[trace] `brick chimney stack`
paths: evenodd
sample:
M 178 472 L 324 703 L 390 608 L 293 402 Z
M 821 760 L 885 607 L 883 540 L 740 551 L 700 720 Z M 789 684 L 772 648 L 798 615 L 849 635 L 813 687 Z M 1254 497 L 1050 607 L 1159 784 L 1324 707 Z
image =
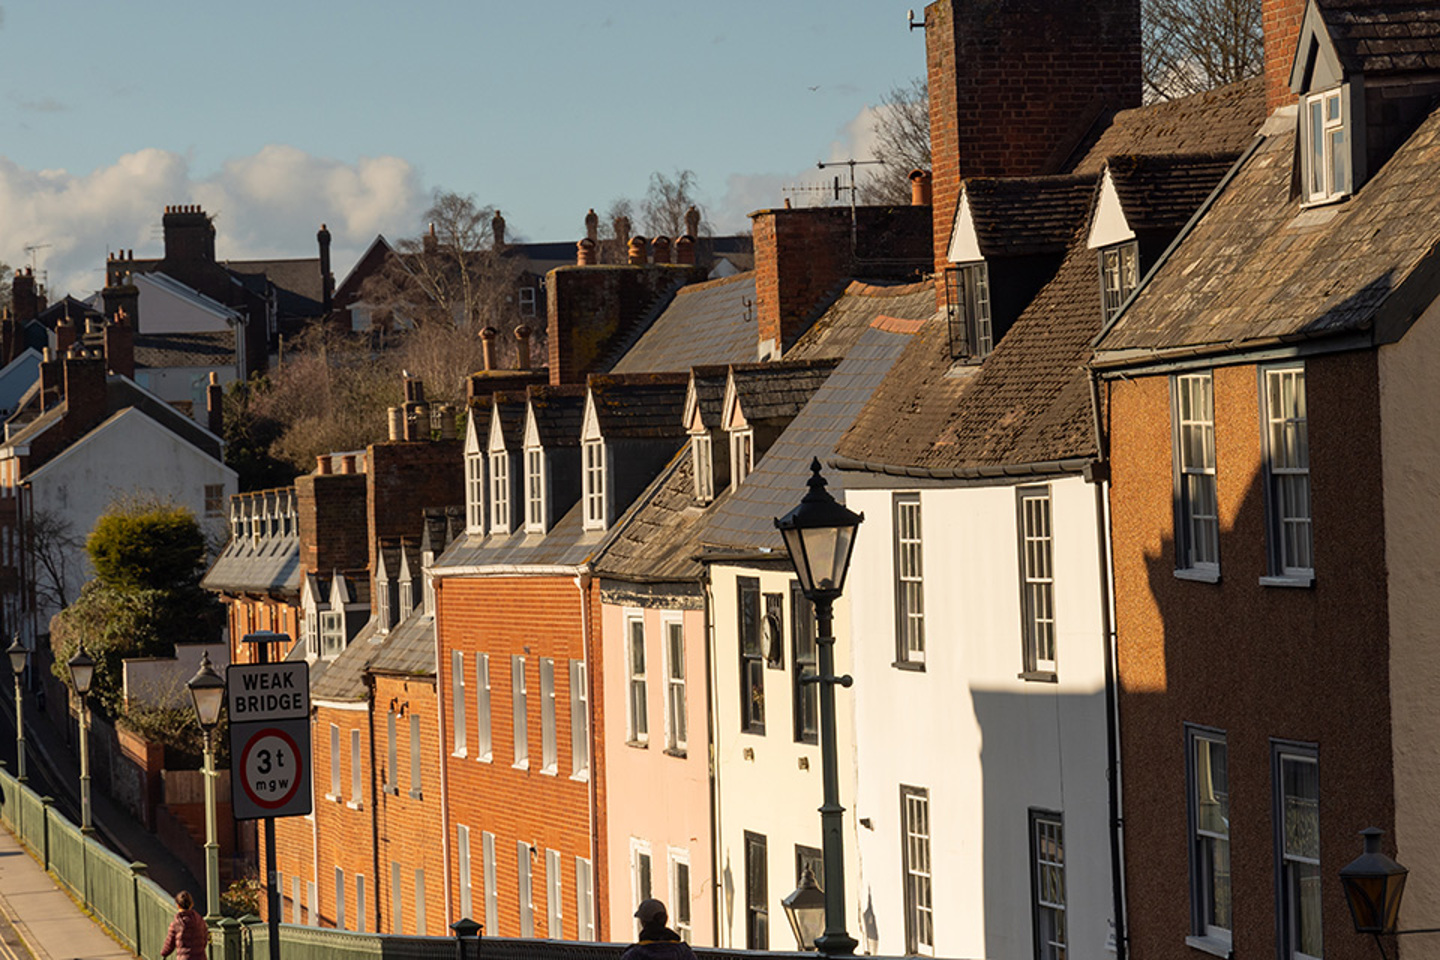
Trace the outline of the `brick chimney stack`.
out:
M 67 410 L 65 419 L 67 435 L 75 437 L 88 430 L 105 417 L 108 410 L 105 361 L 102 357 L 82 352 L 83 348 L 74 348 L 69 355 L 62 358 L 63 370 L 63 387 Z
M 1291 69 L 1306 8 L 1306 0 L 1262 0 L 1262 23 L 1264 42 L 1266 103 L 1267 112 L 1294 103 L 1296 99 L 1289 86 Z
M 75 323 L 69 316 L 65 316 L 57 324 L 55 329 L 56 347 L 57 354 L 62 358 L 67 356 L 78 338 L 78 333 Z
M 924 9 L 933 165 L 933 242 L 937 274 L 943 271 L 963 177 L 1040 175 L 1059 171 L 1093 126 L 1111 112 L 1141 104 L 1140 0 L 936 0 Z
M 438 238 L 436 234 L 435 225 L 433 221 L 429 224 L 428 230 L 423 239 L 423 251 L 428 254 L 434 254 L 438 249 Z
M 27 267 L 22 270 L 17 270 L 12 282 L 12 303 L 14 319 L 22 325 L 37 316 L 41 311 L 39 295 L 32 268 Z
M 219 382 L 218 375 L 215 371 L 210 371 L 206 391 L 207 429 L 217 436 L 223 436 L 223 389 Z
M 111 373 L 133 379 L 135 375 L 134 346 L 134 331 L 123 308 L 116 313 L 113 320 L 104 325 L 104 353 L 107 369 Z
M 331 262 L 331 242 L 332 238 L 326 224 L 322 223 L 316 236 L 319 250 L 319 267 L 322 285 L 322 306 L 327 315 L 332 308 L 335 283 Z
M 211 219 L 199 205 L 166 206 L 162 221 L 164 234 L 165 260 L 174 262 L 189 261 L 215 262 L 215 229 Z

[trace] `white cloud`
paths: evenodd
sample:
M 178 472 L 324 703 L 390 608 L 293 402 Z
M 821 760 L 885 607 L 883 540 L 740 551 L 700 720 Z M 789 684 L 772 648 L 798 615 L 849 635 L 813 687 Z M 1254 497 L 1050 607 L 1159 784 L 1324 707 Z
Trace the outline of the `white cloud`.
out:
M 0 156 L 0 221 L 7 226 L 0 238 L 0 259 L 16 267 L 31 263 L 26 245 L 49 244 L 35 252 L 36 265 L 47 274 L 51 300 L 67 294 L 84 297 L 102 285 L 106 251 L 133 248 L 137 257 L 160 257 L 164 249 L 159 223 L 166 205 L 198 203 L 215 217 L 217 255 L 226 259 L 316 256 L 315 232 L 324 221 L 333 235 L 333 263 L 340 276 L 380 231 L 392 236 L 413 233 L 429 198 L 410 163 L 390 155 L 348 162 L 310 155 L 287 145 L 270 145 L 249 156 L 230 159 L 213 176 L 195 177 L 185 156 L 161 149 L 145 149 L 119 157 L 113 164 L 79 176 L 64 170 L 27 170 Z

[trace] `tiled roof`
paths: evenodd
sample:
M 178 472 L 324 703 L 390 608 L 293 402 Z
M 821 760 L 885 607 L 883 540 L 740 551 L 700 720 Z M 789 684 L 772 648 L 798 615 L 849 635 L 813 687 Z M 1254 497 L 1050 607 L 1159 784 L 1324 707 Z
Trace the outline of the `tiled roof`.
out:
M 382 639 L 378 631 L 377 621 L 372 617 L 358 632 L 345 649 L 335 656 L 322 671 L 312 675 L 311 694 L 315 699 L 338 701 L 362 701 L 366 699 L 368 689 L 363 677 L 369 660 L 375 651 L 376 643 Z
M 768 421 L 788 421 L 796 416 L 838 364 L 839 358 L 819 359 L 733 365 L 730 375 L 741 413 L 750 424 Z
M 1097 349 L 1117 360 L 1116 352 L 1210 345 L 1237 350 L 1260 343 L 1331 335 L 1413 320 L 1413 302 L 1428 302 L 1436 294 L 1434 277 L 1440 233 L 1440 177 L 1436 177 L 1440 146 L 1440 110 L 1430 115 L 1379 171 L 1348 202 L 1303 210 L 1291 194 L 1291 171 L 1295 150 L 1294 118 L 1276 117 L 1275 131 L 1250 157 L 1204 217 L 1101 340 Z
M 686 371 L 696 364 L 753 361 L 757 356 L 758 336 L 755 320 L 755 282 L 753 272 L 731 277 L 682 287 L 661 314 L 611 370 L 616 373 Z
M 729 368 L 724 365 L 705 365 L 692 367 L 692 379 L 701 421 L 707 429 L 717 429 L 720 425 L 724 396 Z
M 234 330 L 209 332 L 150 334 L 137 334 L 134 339 L 134 356 L 137 367 L 146 368 L 230 366 L 235 363 Z
M 1263 78 L 1256 77 L 1199 94 L 1120 112 L 1071 170 L 1076 173 L 1098 173 L 1107 159 L 1124 154 L 1160 155 L 1165 154 L 1227 153 L 1239 154 L 1249 145 L 1267 114 Z
M 683 408 L 689 379 L 686 373 L 656 373 L 652 374 L 591 374 L 587 382 L 591 395 L 594 399 L 596 416 L 601 432 L 608 438 L 621 437 L 638 438 L 683 437 L 685 433 L 682 421 Z
M 887 286 L 853 281 L 846 285 L 840 295 L 791 347 L 783 354 L 786 360 L 847 356 L 849 350 L 870 327 L 878 315 L 910 319 L 929 316 L 935 310 L 935 287 L 929 282 Z
M 839 365 L 761 459 L 753 471 L 725 502 L 717 504 L 699 532 L 699 541 L 707 547 L 723 549 L 783 549 L 783 545 L 772 521 L 792 509 L 804 494 L 812 458 L 826 459 L 833 453 L 836 441 L 859 413 L 903 351 L 910 335 L 869 325 Z M 832 479 L 831 492 L 841 499 L 840 484 Z M 933 290 L 926 314 L 933 312 Z
M 301 581 L 300 553 L 298 535 L 255 538 L 239 537 L 230 540 L 202 579 L 201 585 L 208 590 L 230 593 L 260 593 L 298 598 Z
M 1093 176 L 1062 175 L 1058 176 L 1014 178 L 976 178 L 965 181 L 965 193 L 981 250 L 986 257 L 1063 253 L 1077 225 L 1085 216 L 1091 204 L 1095 182 Z
M 434 568 L 442 574 L 446 568 L 478 566 L 575 566 L 586 562 L 609 535 L 606 531 L 583 529 L 583 505 L 578 503 L 545 534 L 529 534 L 521 532 L 505 535 L 464 534 L 458 537 L 435 562 Z
M 523 447 L 526 410 L 526 399 L 524 393 L 512 392 L 497 392 L 493 397 L 491 417 L 499 417 L 501 432 L 507 451 L 514 453 L 520 452 Z M 488 434 L 481 438 L 482 447 L 488 450 Z
M 415 613 L 390 631 L 382 643 L 371 654 L 368 665 L 372 672 L 413 676 L 431 676 L 435 674 L 434 617 L 428 613 Z
M 1156 230 L 1173 233 L 1183 227 L 1238 159 L 1238 153 L 1189 155 L 1149 156 L 1129 154 L 1111 158 L 1106 166 L 1130 228 L 1140 231 Z
M 603 575 L 640 582 L 672 582 L 697 579 L 703 570 L 693 558 L 699 548 L 697 536 L 709 512 L 729 498 L 729 489 L 722 490 L 711 504 L 703 506 L 695 501 L 693 461 L 688 446 L 681 449 L 649 492 L 649 499 L 642 498 L 617 525 L 617 533 L 595 562 L 596 571 Z
M 579 444 L 581 434 L 586 392 L 584 387 L 579 385 L 559 386 L 531 386 L 528 391 L 529 401 L 535 415 L 536 424 L 542 446 L 549 448 L 564 446 L 575 446 Z
M 1358 71 L 1368 76 L 1440 70 L 1440 11 L 1433 2 L 1397 2 L 1393 0 L 1319 0 L 1318 5 L 1337 54 L 1348 72 Z

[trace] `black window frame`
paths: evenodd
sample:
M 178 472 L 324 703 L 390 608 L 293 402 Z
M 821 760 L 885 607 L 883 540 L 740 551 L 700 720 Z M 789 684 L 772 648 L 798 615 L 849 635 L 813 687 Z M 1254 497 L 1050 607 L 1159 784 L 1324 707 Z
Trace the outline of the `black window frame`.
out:
M 792 668 L 792 705 L 794 742 L 818 745 L 819 719 L 819 685 L 814 682 L 804 682 L 805 677 L 818 675 L 818 649 L 813 604 L 805 597 L 798 580 L 791 580 L 790 585 Z
M 1186 722 L 1184 729 L 1188 855 L 1190 888 L 1191 936 L 1208 941 L 1222 940 L 1227 946 L 1233 943 L 1234 927 L 1229 928 L 1225 936 L 1219 937 L 1210 931 L 1208 922 L 1209 908 L 1212 896 L 1207 878 L 1205 850 L 1207 838 L 1201 836 L 1198 803 L 1199 782 L 1196 751 L 1198 741 L 1204 740 L 1221 744 L 1226 750 L 1226 784 L 1228 788 L 1228 737 L 1225 730 Z M 1233 885 L 1231 897 L 1233 910 Z
M 1289 895 L 1285 843 L 1285 788 L 1283 780 L 1283 762 L 1287 757 L 1315 763 L 1316 773 L 1316 816 L 1317 828 L 1320 823 L 1319 805 L 1322 799 L 1318 780 L 1319 748 L 1317 743 L 1271 738 L 1272 825 L 1274 848 L 1274 907 L 1277 957 L 1281 960 L 1292 960 L 1296 955 L 1293 926 L 1294 916 Z M 1323 849 L 1317 859 L 1322 862 L 1317 866 L 1316 879 L 1324 882 Z M 1323 896 L 1321 897 L 1321 933 L 1323 941 Z M 1324 831 L 1317 830 L 1317 846 Z
M 737 624 L 738 644 L 741 732 L 760 735 L 765 735 L 764 688 L 765 659 L 761 633 L 762 623 L 760 581 L 758 577 L 741 576 L 736 579 L 738 616 Z
M 1068 883 L 1065 868 L 1065 826 L 1063 812 L 1039 808 L 1030 808 L 1028 814 L 1030 865 L 1030 901 L 1032 916 L 1032 941 L 1035 960 L 1050 960 L 1042 948 L 1039 860 L 1040 852 L 1037 840 L 1037 824 L 1042 822 L 1058 824 L 1061 853 L 1062 889 L 1066 897 L 1063 906 L 1065 928 L 1062 932 L 1063 950 L 1061 956 L 1068 954 L 1069 946 L 1068 916 L 1069 912 Z
M 967 359 L 972 362 L 980 362 L 993 351 L 996 343 L 993 306 L 987 261 L 981 260 L 949 264 L 944 271 L 950 354 L 952 359 Z M 981 343 L 979 297 L 982 285 L 989 339 L 988 348 Z M 977 277 L 983 278 L 983 285 L 975 281 Z
M 745 898 L 745 926 L 746 950 L 769 950 L 768 871 L 768 844 L 765 835 L 745 830 L 744 837 Z

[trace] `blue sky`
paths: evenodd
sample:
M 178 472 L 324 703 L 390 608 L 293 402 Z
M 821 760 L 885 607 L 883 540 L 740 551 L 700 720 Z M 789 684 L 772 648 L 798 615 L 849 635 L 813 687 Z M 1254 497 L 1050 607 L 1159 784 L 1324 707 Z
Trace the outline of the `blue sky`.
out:
M 49 243 L 34 254 L 56 293 L 86 294 L 99 283 L 106 250 L 132 247 L 138 256 L 159 253 L 159 217 L 166 203 L 203 203 L 216 216 L 221 256 L 310 255 L 321 219 L 336 233 L 336 270 L 344 271 L 377 231 L 400 237 L 418 232 L 426 198 L 437 187 L 467 193 L 504 211 L 511 230 L 533 241 L 578 238 L 586 209 L 643 194 L 651 171 L 695 170 L 714 230 L 748 229 L 747 211 L 783 202 L 785 186 L 815 178 L 814 161 L 868 155 L 869 106 L 924 70 L 924 33 L 905 28 L 906 0 L 729 0 L 702 4 L 629 0 L 623 3 L 373 2 L 80 2 L 27 0 L 0 4 L 0 258 L 14 265 L 30 262 L 26 244 Z

